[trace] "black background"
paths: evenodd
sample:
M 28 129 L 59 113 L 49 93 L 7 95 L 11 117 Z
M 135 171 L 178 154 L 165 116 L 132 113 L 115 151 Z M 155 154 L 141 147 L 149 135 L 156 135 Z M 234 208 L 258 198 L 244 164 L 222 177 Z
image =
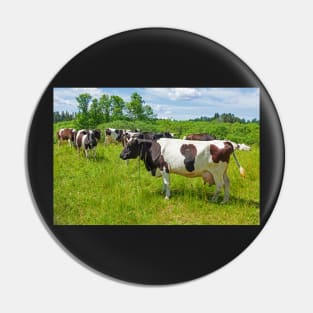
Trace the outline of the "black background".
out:
M 29 179 L 38 208 L 48 226 L 58 239 L 70 252 L 88 265 L 99 271 L 117 278 L 133 282 L 151 284 L 162 284 L 179 282 L 193 279 L 216 270 L 234 258 L 248 246 L 261 230 L 269 217 L 276 202 L 282 181 L 284 166 L 284 145 L 281 127 L 275 108 L 265 88 L 252 71 L 237 57 L 223 47 L 212 41 L 191 33 L 170 29 L 143 29 L 122 33 L 105 39 L 91 46 L 72 59 L 55 77 L 45 91 L 36 110 L 29 133 L 28 154 Z M 260 110 L 261 132 L 261 193 L 260 226 L 53 226 L 53 144 L 52 140 L 53 108 L 53 87 L 259 87 L 261 100 Z

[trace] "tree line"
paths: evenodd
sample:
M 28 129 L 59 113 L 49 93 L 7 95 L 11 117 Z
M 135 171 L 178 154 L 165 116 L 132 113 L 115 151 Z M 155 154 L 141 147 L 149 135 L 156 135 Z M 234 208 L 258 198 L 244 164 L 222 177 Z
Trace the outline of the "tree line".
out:
M 75 127 L 79 129 L 86 128 L 96 128 L 99 124 L 117 121 L 125 122 L 140 121 L 155 121 L 157 118 L 151 106 L 146 104 L 141 95 L 135 92 L 131 95 L 129 103 L 119 96 L 115 95 L 108 95 L 104 94 L 98 98 L 94 98 L 88 93 L 80 94 L 76 99 L 78 112 L 71 113 L 66 111 L 58 112 L 54 112 L 54 122 L 57 122 L 74 120 Z M 190 119 L 191 122 L 212 122 L 237 123 L 243 124 L 250 123 L 259 123 L 258 119 L 248 120 L 236 116 L 232 113 L 216 113 L 211 117 L 203 116 L 194 119 Z
M 74 120 L 76 118 L 76 114 L 75 112 L 61 111 L 62 112 L 57 111 L 55 112 L 54 113 L 54 117 L 53 115 L 54 122 L 69 121 Z
M 156 116 L 150 106 L 145 104 L 143 99 L 138 93 L 134 92 L 131 96 L 129 103 L 119 96 L 113 95 L 111 96 L 104 94 L 99 98 L 94 98 L 88 93 L 81 94 L 76 98 L 78 111 L 76 115 L 75 123 L 77 128 L 96 128 L 99 124 L 119 120 L 139 120 L 139 121 L 156 119 Z
M 214 121 L 230 123 L 259 123 L 259 121 L 255 118 L 251 120 L 247 120 L 243 118 L 240 118 L 236 116 L 232 113 L 226 113 L 218 114 L 220 113 L 215 113 L 213 117 L 202 116 L 198 118 L 192 119 L 189 120 L 192 121 L 207 121 L 209 122 Z

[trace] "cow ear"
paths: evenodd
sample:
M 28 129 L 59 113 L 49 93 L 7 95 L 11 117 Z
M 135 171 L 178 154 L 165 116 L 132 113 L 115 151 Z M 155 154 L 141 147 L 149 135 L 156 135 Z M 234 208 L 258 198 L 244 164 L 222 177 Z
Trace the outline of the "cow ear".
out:
M 151 157 L 154 164 L 159 158 L 161 154 L 161 148 L 160 144 L 155 141 L 152 141 L 152 144 L 150 149 L 151 155 Z

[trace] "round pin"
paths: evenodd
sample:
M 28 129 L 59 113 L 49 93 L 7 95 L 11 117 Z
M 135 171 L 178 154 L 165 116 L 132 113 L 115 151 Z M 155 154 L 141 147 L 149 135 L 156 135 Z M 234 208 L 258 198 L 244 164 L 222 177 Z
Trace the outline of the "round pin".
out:
M 147 284 L 168 284 L 188 281 L 215 271 L 234 259 L 250 244 L 263 228 L 274 208 L 281 186 L 284 168 L 284 144 L 281 126 L 274 104 L 262 83 L 246 64 L 226 48 L 202 36 L 179 30 L 159 28 L 148 28 L 124 32 L 99 41 L 81 52 L 64 66 L 47 87 L 35 111 L 28 138 L 28 166 L 29 180 L 35 201 L 46 224 L 58 240 L 71 254 L 96 271 L 124 281 Z

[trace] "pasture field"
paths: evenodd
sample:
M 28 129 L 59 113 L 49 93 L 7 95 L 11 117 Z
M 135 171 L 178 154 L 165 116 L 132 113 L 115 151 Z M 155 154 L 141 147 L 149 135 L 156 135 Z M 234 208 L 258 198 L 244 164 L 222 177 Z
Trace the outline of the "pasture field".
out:
M 228 172 L 231 184 L 230 193 L 230 201 L 226 204 L 220 204 L 223 196 L 223 190 L 217 204 L 210 201 L 216 187 L 204 185 L 202 178 L 188 178 L 171 174 L 171 199 L 166 201 L 161 193 L 162 181 L 160 177 L 153 177 L 146 170 L 141 160 L 139 165 L 138 159 L 130 160 L 128 165 L 118 157 L 122 149 L 121 144 L 104 145 L 103 138 L 98 145 L 96 159 L 87 159 L 82 155 L 78 156 L 77 151 L 66 144 L 59 146 L 54 142 L 54 162 L 53 166 L 54 186 L 54 224 L 59 225 L 259 225 L 260 183 L 259 144 L 254 144 L 251 151 L 235 151 L 241 165 L 246 169 L 246 177 L 242 178 L 236 165 L 233 156 L 231 156 Z M 56 130 L 59 125 L 54 125 Z

